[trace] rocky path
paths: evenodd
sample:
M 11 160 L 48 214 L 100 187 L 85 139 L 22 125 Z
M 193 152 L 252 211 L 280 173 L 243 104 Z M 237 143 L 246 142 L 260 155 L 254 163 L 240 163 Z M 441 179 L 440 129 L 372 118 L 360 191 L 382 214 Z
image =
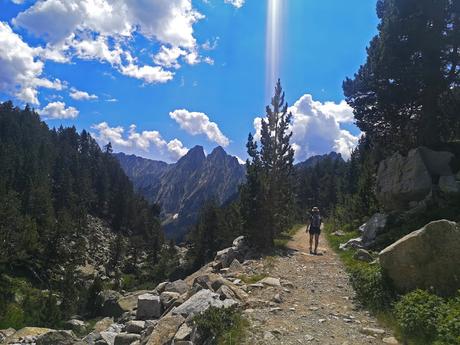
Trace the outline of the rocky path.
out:
M 349 283 L 347 274 L 337 254 L 332 251 L 324 237 L 320 239 L 320 251 L 322 255 L 314 256 L 308 254 L 308 237 L 303 227 L 288 244 L 291 253 L 284 257 L 271 257 L 264 260 L 263 270 L 272 277 L 280 278 L 282 286 L 278 287 L 258 288 L 254 286 L 250 291 L 251 300 L 255 306 L 257 301 L 270 301 L 269 305 L 261 303 L 261 308 L 253 307 L 244 311 L 251 323 L 251 329 L 245 344 L 331 344 L 338 345 L 383 344 L 398 344 L 388 331 L 384 330 L 369 313 L 357 307 L 353 300 L 354 292 Z

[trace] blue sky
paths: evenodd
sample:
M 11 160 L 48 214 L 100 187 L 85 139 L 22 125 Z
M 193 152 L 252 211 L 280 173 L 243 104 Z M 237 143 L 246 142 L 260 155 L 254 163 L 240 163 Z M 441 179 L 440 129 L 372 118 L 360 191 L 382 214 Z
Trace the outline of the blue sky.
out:
M 266 92 L 266 64 L 267 2 L 278 1 L 284 3 L 280 28 L 281 36 L 279 72 L 294 119 L 292 127 L 297 161 L 313 155 L 336 150 L 347 156 L 357 141 L 359 132 L 353 124 L 351 110 L 343 101 L 341 85 L 344 78 L 352 75 L 365 60 L 365 48 L 376 31 L 375 0 L 326 0 L 318 1 L 296 0 L 93 0 L 0 0 L 0 100 L 12 99 L 21 106 L 27 102 L 34 106 L 50 126 L 75 125 L 79 130 L 88 128 L 101 143 L 111 140 L 116 150 L 135 153 L 150 158 L 174 161 L 195 145 L 203 145 L 208 153 L 219 143 L 230 153 L 245 159 L 245 144 L 248 133 L 256 131 L 268 99 Z

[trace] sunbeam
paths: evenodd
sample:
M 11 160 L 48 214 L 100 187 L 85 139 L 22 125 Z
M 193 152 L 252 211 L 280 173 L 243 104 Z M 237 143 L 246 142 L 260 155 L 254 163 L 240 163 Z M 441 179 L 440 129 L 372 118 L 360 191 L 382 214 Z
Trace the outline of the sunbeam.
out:
M 266 93 L 269 98 L 271 94 L 276 81 L 280 76 L 280 63 L 281 41 L 283 10 L 283 0 L 268 0 L 266 38 Z

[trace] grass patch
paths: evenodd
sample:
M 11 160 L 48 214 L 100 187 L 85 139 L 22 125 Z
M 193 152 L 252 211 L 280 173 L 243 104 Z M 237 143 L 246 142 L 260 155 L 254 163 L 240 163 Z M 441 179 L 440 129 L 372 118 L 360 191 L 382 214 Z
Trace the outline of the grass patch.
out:
M 287 244 L 300 229 L 306 225 L 302 224 L 296 224 L 290 229 L 280 234 L 274 241 L 275 248 L 280 249 L 286 249 L 287 245 Z
M 236 345 L 241 344 L 249 327 L 249 322 L 243 317 L 240 309 L 236 308 L 230 308 L 224 309 L 211 307 L 203 313 L 194 317 L 193 321 L 197 327 L 199 333 L 202 339 L 206 340 L 206 344 L 213 345 Z
M 356 251 L 355 249 L 342 250 L 339 248 L 340 244 L 344 243 L 353 238 L 359 237 L 359 232 L 357 231 L 344 232 L 344 236 L 338 236 L 331 234 L 338 229 L 335 229 L 331 223 L 326 223 L 324 227 L 326 238 L 330 245 L 333 250 L 338 254 L 348 270 L 349 270 L 366 266 L 370 266 L 368 264 L 362 261 L 358 261 L 353 257 Z
M 242 280 L 245 284 L 252 284 L 256 283 L 261 280 L 267 277 L 268 275 L 264 273 L 260 274 L 248 275 L 243 274 L 238 276 L 238 278 Z

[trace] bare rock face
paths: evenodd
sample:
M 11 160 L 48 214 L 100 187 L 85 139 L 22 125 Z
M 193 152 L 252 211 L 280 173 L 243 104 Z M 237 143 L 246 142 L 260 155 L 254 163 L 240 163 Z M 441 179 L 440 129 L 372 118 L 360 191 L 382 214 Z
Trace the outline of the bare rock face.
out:
M 436 293 L 443 295 L 455 294 L 460 287 L 460 226 L 454 222 L 440 220 L 429 223 L 422 228 L 407 235 L 380 252 L 379 257 L 380 263 L 384 271 L 392 281 L 397 289 L 402 292 L 410 291 L 418 288 L 425 289 L 434 289 Z
M 444 151 L 434 151 L 425 147 L 419 147 L 410 151 L 406 157 L 396 153 L 389 158 L 382 161 L 379 166 L 377 178 L 377 188 L 376 192 L 378 200 L 384 207 L 387 210 L 407 209 L 410 203 L 419 202 L 426 198 L 430 193 L 434 185 L 439 185 L 444 189 L 448 188 L 449 194 L 454 187 L 456 194 L 459 190 L 457 185 L 453 187 L 453 179 L 445 177 L 454 175 L 450 167 L 450 163 L 454 156 L 452 153 Z

